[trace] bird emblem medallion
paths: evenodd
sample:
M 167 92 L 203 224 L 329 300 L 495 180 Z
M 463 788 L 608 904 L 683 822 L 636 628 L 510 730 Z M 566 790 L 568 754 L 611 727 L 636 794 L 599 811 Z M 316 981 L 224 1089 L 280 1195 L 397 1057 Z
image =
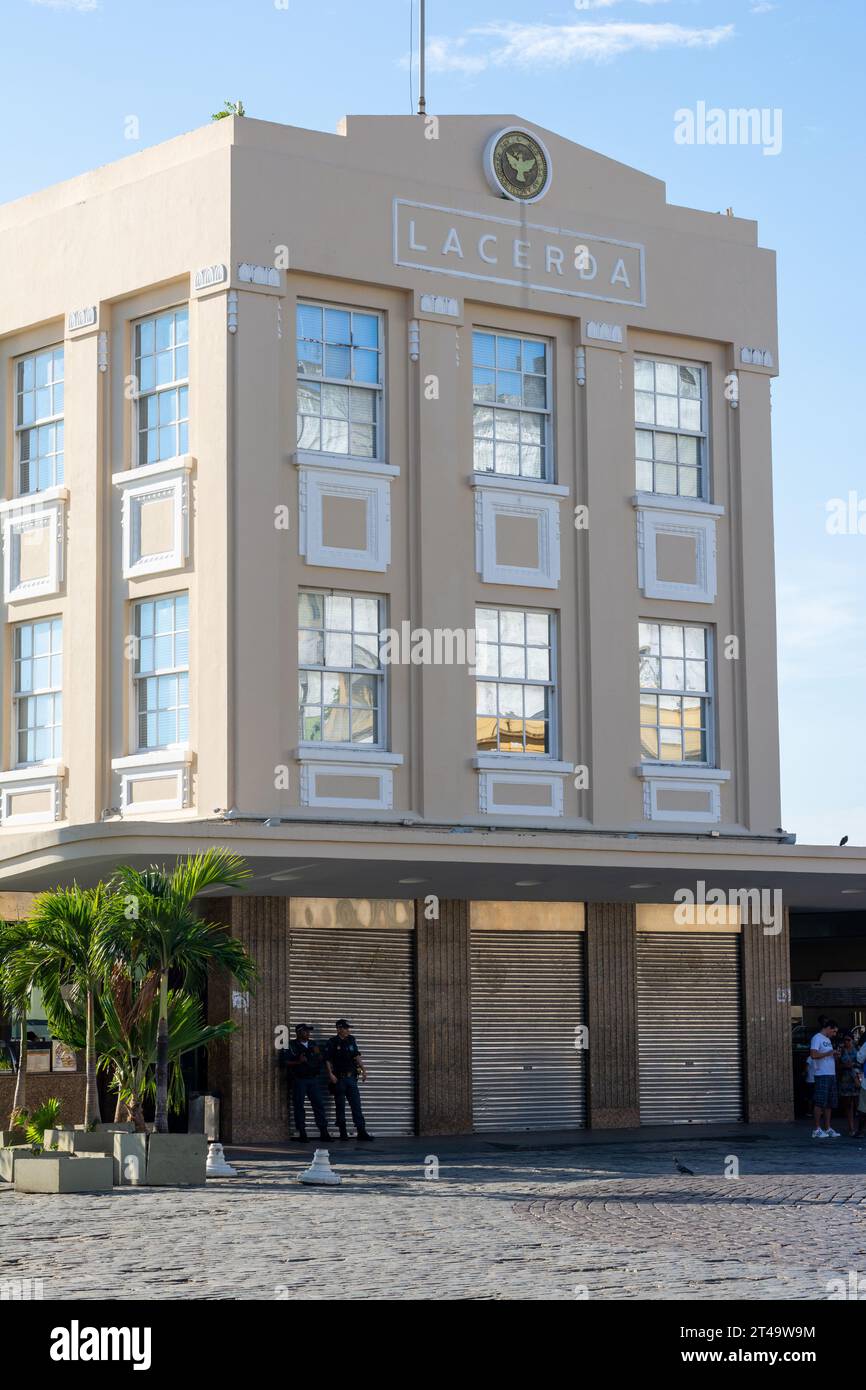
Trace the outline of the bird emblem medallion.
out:
M 550 158 L 540 140 L 529 132 L 518 128 L 510 128 L 496 134 L 488 144 L 485 163 L 487 175 L 492 187 L 502 196 L 521 202 L 534 202 L 543 196 L 549 186 L 551 174 Z

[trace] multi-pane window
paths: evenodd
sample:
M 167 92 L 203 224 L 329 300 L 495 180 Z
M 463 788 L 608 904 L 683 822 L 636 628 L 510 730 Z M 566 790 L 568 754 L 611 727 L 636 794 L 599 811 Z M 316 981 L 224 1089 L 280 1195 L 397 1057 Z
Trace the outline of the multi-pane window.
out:
M 297 448 L 367 458 L 379 458 L 382 405 L 382 350 L 381 317 L 375 313 L 304 303 L 297 307 L 297 345 L 298 381 Z
M 382 746 L 384 741 L 384 672 L 380 655 L 381 599 L 372 597 L 316 592 L 300 592 L 298 603 L 298 636 L 300 739 L 305 742 Z
M 705 468 L 706 442 L 705 369 L 699 366 L 674 362 L 635 359 L 636 482 L 638 490 L 694 498 L 704 497 L 706 491 Z
M 642 621 L 639 626 L 640 726 L 642 760 L 707 763 L 710 757 L 710 722 L 711 704 L 708 630 L 701 626 Z
M 544 480 L 550 476 L 550 395 L 548 345 L 543 341 L 484 331 L 474 331 L 473 336 L 473 463 L 475 471 Z
M 138 751 L 160 749 L 187 742 L 189 733 L 189 627 L 188 594 L 182 593 L 137 602 L 134 607 L 134 677 Z
M 550 613 L 480 607 L 476 611 L 476 746 L 483 751 L 546 754 L 551 753 L 551 725 L 554 687 L 553 680 L 552 621 Z
M 189 401 L 188 372 L 189 338 L 189 316 L 186 307 L 158 314 L 136 324 L 134 328 L 134 373 L 136 381 L 136 428 L 135 459 L 138 467 L 185 455 L 188 451 Z
M 40 491 L 62 483 L 64 466 L 64 349 L 57 347 L 37 352 L 17 361 L 15 377 L 15 422 L 17 441 L 18 489 L 21 495 Z
M 17 625 L 14 630 L 13 653 L 13 696 L 16 760 L 19 765 L 37 763 L 60 758 L 62 733 L 62 623 L 59 617 Z

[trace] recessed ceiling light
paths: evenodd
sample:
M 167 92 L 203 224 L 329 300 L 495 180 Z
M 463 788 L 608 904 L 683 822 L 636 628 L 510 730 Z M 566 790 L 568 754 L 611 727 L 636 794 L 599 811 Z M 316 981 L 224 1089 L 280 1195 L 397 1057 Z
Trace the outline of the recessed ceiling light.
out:
M 270 880 L 278 882 L 290 880 L 303 873 L 308 869 L 315 867 L 314 864 L 298 865 L 290 869 L 277 872 L 269 875 Z
M 520 880 L 515 881 L 514 886 L 524 887 L 539 886 L 542 881 L 536 880 Z
M 646 889 L 655 888 L 660 886 L 659 882 L 640 882 L 627 885 L 632 889 Z
M 408 885 L 425 883 L 429 881 L 424 878 L 409 877 L 405 878 L 398 879 L 398 884 Z
M 848 895 L 863 894 L 866 890 L 863 888 L 850 888 L 841 890 L 840 891 L 842 895 Z

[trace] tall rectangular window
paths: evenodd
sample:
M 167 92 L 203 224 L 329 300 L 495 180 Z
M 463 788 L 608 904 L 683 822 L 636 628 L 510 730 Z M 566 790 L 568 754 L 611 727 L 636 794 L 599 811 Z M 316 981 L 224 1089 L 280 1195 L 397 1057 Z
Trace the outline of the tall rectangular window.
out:
M 298 636 L 300 739 L 308 743 L 384 746 L 384 671 L 380 655 L 379 633 L 382 626 L 382 600 L 374 597 L 316 592 L 300 592 L 298 602 Z
M 189 735 L 189 627 L 188 594 L 182 593 L 140 601 L 134 605 L 134 625 L 135 647 L 134 677 L 138 751 L 149 751 L 187 743 Z
M 531 479 L 551 478 L 549 349 L 546 342 L 507 334 L 476 330 L 473 334 L 473 465 L 475 470 Z
M 138 467 L 188 454 L 189 400 L 188 374 L 189 336 L 189 310 L 185 307 L 155 315 L 136 324 L 134 328 L 134 373 L 137 383 L 135 460 Z
M 707 439 L 705 390 L 707 373 L 703 367 L 691 364 L 637 358 L 635 362 L 635 408 L 636 486 L 641 491 L 692 498 L 705 498 L 707 494 L 706 467 Z
M 382 323 L 377 313 L 302 302 L 297 308 L 297 448 L 364 458 L 380 458 L 382 406 Z
M 476 611 L 477 652 L 476 669 L 476 740 L 479 751 L 548 754 L 552 748 L 551 728 L 554 688 L 553 622 L 550 613 L 480 607 Z
M 62 484 L 64 472 L 64 355 L 62 346 L 34 353 L 17 361 L 15 375 L 15 425 L 17 448 L 18 491 L 22 496 Z
M 14 630 L 13 651 L 13 712 L 16 746 L 16 759 L 18 766 L 60 759 L 62 740 L 62 623 L 59 617 L 17 625 Z
M 710 761 L 712 700 L 710 686 L 709 633 L 703 626 L 642 621 L 639 626 L 639 666 L 641 755 L 643 760 L 706 764 Z

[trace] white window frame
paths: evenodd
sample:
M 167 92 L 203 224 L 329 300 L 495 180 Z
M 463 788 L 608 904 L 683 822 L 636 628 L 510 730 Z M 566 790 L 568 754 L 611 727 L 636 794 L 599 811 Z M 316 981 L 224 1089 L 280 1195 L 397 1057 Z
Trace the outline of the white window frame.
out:
M 638 623 L 684 628 L 691 627 L 703 630 L 705 637 L 705 654 L 707 678 L 706 692 L 698 693 L 686 690 L 670 689 L 660 686 L 656 689 L 640 685 L 640 638 L 638 633 L 638 739 L 640 766 L 646 768 L 717 769 L 715 652 L 714 629 L 710 624 L 682 619 L 672 621 L 664 618 L 642 616 Z M 702 699 L 706 705 L 705 759 L 701 761 L 695 760 L 670 760 L 644 756 L 641 743 L 640 698 L 643 693 L 664 696 Z
M 189 361 L 191 347 L 190 336 L 191 323 L 189 302 L 182 302 L 156 310 L 134 320 L 131 325 L 131 366 L 135 389 L 132 398 L 132 468 L 141 468 L 167 462 L 169 458 L 178 459 L 187 456 L 190 451 L 189 433 L 191 427 Z M 186 310 L 188 335 L 186 345 L 187 351 L 187 375 L 144 391 L 140 387 L 136 346 L 140 329 L 151 322 L 155 326 L 159 319 L 176 315 Z M 157 412 L 159 397 L 170 392 L 178 392 L 184 386 L 187 390 L 187 449 L 165 457 L 141 462 L 139 455 L 140 439 L 142 434 L 141 419 L 143 404 L 152 398 L 157 398 Z M 177 345 L 175 341 L 171 348 L 176 366 Z M 179 427 L 176 421 L 174 427 L 176 436 Z
M 298 329 L 298 311 L 302 308 L 329 310 L 375 317 L 378 324 L 378 343 L 379 379 L 377 384 L 346 378 L 324 376 L 324 340 L 322 340 L 323 352 L 323 374 L 319 376 L 301 374 L 300 359 L 296 356 L 296 385 L 307 384 L 330 385 L 373 392 L 374 450 L 372 455 L 336 452 L 298 443 L 296 447 L 299 452 L 336 460 L 358 459 L 369 463 L 387 460 L 386 419 L 386 393 L 387 367 L 384 312 L 371 307 L 302 298 L 296 302 L 295 317 L 295 335 L 296 351 L 300 335 Z M 297 423 L 300 418 L 296 389 L 296 436 Z M 348 440 L 351 445 L 351 427 Z M 304 341 L 320 341 L 311 338 Z M 321 409 L 319 417 L 321 430 Z
M 186 749 L 189 745 L 189 738 L 155 746 L 142 745 L 140 741 L 140 719 L 139 692 L 142 682 L 155 677 L 187 674 L 187 721 L 188 727 L 191 709 L 190 668 L 189 649 L 191 608 L 188 589 L 152 595 L 135 600 L 130 604 L 133 659 L 131 663 L 132 693 L 130 714 L 131 718 L 131 733 L 129 745 L 137 760 L 150 753 L 163 753 Z M 154 604 L 169 599 L 176 600 L 183 597 L 187 598 L 187 664 L 145 672 L 136 670 L 140 659 L 140 645 L 138 612 L 147 604 Z M 175 641 L 178 630 L 175 624 L 173 631 Z
M 376 671 L 365 668 L 343 668 L 308 665 L 297 661 L 299 681 L 301 672 L 319 673 L 323 677 L 329 673 L 375 676 L 379 683 L 379 691 L 377 741 L 360 743 L 343 740 L 311 740 L 303 738 L 302 717 L 303 708 L 299 689 L 297 699 L 299 748 L 306 757 L 316 751 L 344 749 L 357 753 L 384 753 L 389 751 L 388 668 L 381 660 L 381 633 L 387 628 L 387 599 L 384 595 L 350 590 L 308 586 L 301 586 L 297 592 L 298 599 L 303 594 L 313 594 L 325 597 L 373 600 L 378 603 L 379 625 L 377 637 L 380 665 Z M 296 606 L 296 640 L 301 630 Z M 306 626 L 303 631 L 317 631 Z M 322 633 L 327 633 L 328 629 L 323 626 Z M 320 702 L 323 712 L 325 702 Z
M 59 615 L 53 614 L 16 623 L 12 631 L 12 715 L 10 732 L 12 743 L 11 767 L 16 770 L 58 765 L 62 760 L 63 736 L 63 620 Z M 52 647 L 48 654 L 50 665 L 57 656 L 60 660 L 61 673 L 59 685 L 52 685 L 29 691 L 18 690 L 18 673 L 21 660 L 18 655 L 19 635 L 24 628 L 33 629 L 41 623 L 59 624 L 60 646 L 58 652 Z M 22 701 L 42 695 L 60 696 L 60 721 L 49 726 L 54 730 L 59 729 L 59 748 L 45 759 L 22 760 L 19 755 L 19 739 L 21 728 L 19 713 Z M 31 662 L 38 658 L 30 657 Z
M 503 760 L 522 759 L 528 767 L 529 763 L 541 765 L 558 757 L 559 741 L 559 725 L 558 704 L 559 698 L 558 669 L 558 612 L 552 609 L 527 607 L 516 604 L 488 603 L 478 599 L 475 604 L 475 614 L 480 609 L 491 609 L 499 612 L 518 612 L 527 615 L 539 614 L 548 617 L 550 676 L 547 682 L 532 678 L 492 677 L 475 670 L 473 695 L 474 753 L 477 759 L 499 758 Z M 549 690 L 548 749 L 538 753 L 528 751 L 525 747 L 521 750 L 483 749 L 478 746 L 477 723 L 477 685 L 482 682 L 495 684 L 544 685 Z M 477 647 L 481 645 L 476 616 Z M 503 646 L 500 636 L 498 647 Z M 526 733 L 524 720 L 524 742 Z
M 472 457 L 473 471 L 481 477 L 505 478 L 529 487 L 536 484 L 553 483 L 556 479 L 556 464 L 554 442 L 553 365 L 554 341 L 543 335 L 502 330 L 476 324 L 471 328 L 472 348 Z M 495 402 L 476 401 L 474 395 L 474 374 L 476 366 L 474 352 L 476 334 L 491 335 L 496 343 L 500 340 L 535 342 L 545 347 L 545 370 L 546 404 L 544 408 L 521 405 L 516 406 Z M 517 417 L 526 413 L 539 416 L 543 423 L 542 463 L 544 469 L 539 477 L 521 473 L 512 474 L 492 469 L 477 469 L 475 465 L 475 409 L 491 409 L 494 420 L 494 466 L 495 462 L 495 434 L 497 414 L 513 413 Z M 537 376 L 520 368 L 521 383 L 526 375 Z M 482 370 L 509 370 L 484 368 L 478 364 Z M 522 450 L 523 444 L 518 442 L 518 451 Z M 494 346 L 494 359 L 498 355 Z
M 654 435 L 658 433 L 696 439 L 698 451 L 698 493 L 694 495 L 658 491 L 655 487 L 655 473 L 657 462 L 653 457 L 653 489 L 640 488 L 636 479 L 637 461 L 636 439 L 634 450 L 635 479 L 638 493 L 660 498 L 675 498 L 687 502 L 712 502 L 709 403 L 709 364 L 680 357 L 674 357 L 635 350 L 632 363 L 633 395 L 637 392 L 636 369 L 638 362 L 650 362 L 687 368 L 699 372 L 701 383 L 700 403 L 702 427 L 701 431 L 691 431 L 669 426 L 651 425 L 639 422 L 634 408 L 634 431 L 640 430 Z M 676 462 L 677 482 L 679 486 L 679 466 Z
M 13 391 L 14 441 L 14 495 L 24 497 L 34 496 L 51 488 L 63 486 L 65 473 L 65 347 L 62 342 L 44 346 L 23 354 L 14 360 Z M 31 424 L 19 423 L 19 399 L 23 393 L 18 389 L 19 371 L 28 360 L 34 362 L 34 382 L 35 378 L 35 365 L 39 357 L 61 353 L 63 372 L 62 380 L 64 400 L 64 409 L 44 417 L 36 417 Z M 64 425 L 63 476 L 57 477 L 56 453 L 54 457 L 54 477 L 45 488 L 32 488 L 24 493 L 21 488 L 22 465 L 21 446 L 23 435 L 28 432 L 46 426 Z M 56 384 L 52 379 L 51 387 L 52 405 L 54 404 L 54 388 Z M 38 389 L 34 384 L 34 392 Z

